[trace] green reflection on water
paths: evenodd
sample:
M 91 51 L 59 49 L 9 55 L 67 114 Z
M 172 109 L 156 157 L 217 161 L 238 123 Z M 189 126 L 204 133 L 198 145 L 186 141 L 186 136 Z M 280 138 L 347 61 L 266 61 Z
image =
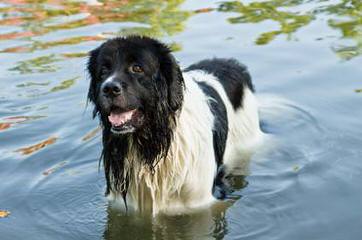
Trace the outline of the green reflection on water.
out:
M 61 60 L 53 54 L 50 55 L 37 57 L 32 59 L 23 61 L 19 61 L 17 65 L 14 67 L 7 70 L 13 71 L 17 71 L 21 74 L 38 73 L 50 72 L 54 72 L 56 71 L 60 68 L 51 63 L 53 63 L 58 61 Z
M 347 60 L 362 54 L 362 1 L 358 0 L 342 0 L 342 2 L 338 4 L 332 5 L 326 8 L 325 11 L 326 12 L 333 16 L 337 16 L 337 18 L 331 17 L 328 22 L 330 27 L 340 30 L 344 38 L 353 40 L 353 44 L 347 45 L 342 44 L 338 46 L 333 48 L 337 55 L 343 59 Z
M 80 58 L 87 57 L 88 55 L 88 53 L 84 52 L 76 52 L 74 53 L 63 53 L 62 56 L 66 58 Z
M 120 35 L 139 34 L 157 37 L 170 36 L 184 31 L 186 21 L 196 14 L 211 14 L 215 11 L 223 13 L 232 13 L 237 15 L 228 18 L 228 22 L 232 24 L 241 24 L 250 23 L 255 24 L 256 32 L 262 22 L 271 21 L 278 24 L 276 28 L 261 33 L 254 39 L 255 45 L 265 45 L 270 43 L 278 36 L 287 36 L 287 40 L 292 39 L 294 33 L 300 29 L 307 26 L 314 20 L 321 16 L 327 26 L 340 32 L 342 36 L 342 40 L 349 39 L 350 43 L 345 43 L 345 41 L 337 40 L 332 49 L 340 58 L 347 60 L 360 55 L 362 51 L 362 0 L 339 0 L 334 1 L 318 0 L 293 0 L 235 1 L 223 1 L 216 3 L 215 7 L 189 10 L 182 10 L 181 6 L 185 0 L 170 0 L 166 1 L 148 0 L 102 1 L 92 5 L 82 1 L 24 1 L 10 1 L 0 9 L 0 25 L 9 27 L 8 31 L 0 34 L 0 41 L 16 39 L 26 40 L 5 49 L 0 49 L 0 52 L 16 53 L 29 52 L 51 48 L 62 45 L 73 45 L 88 41 L 100 41 L 112 36 Z M 67 30 L 76 29 L 93 25 L 111 23 L 137 23 L 141 25 L 121 27 L 103 32 L 91 32 L 86 36 L 70 36 L 52 41 L 33 39 L 35 37 L 61 30 Z M 319 35 L 315 39 L 321 39 L 326 36 Z M 180 44 L 175 48 L 180 50 Z
M 327 19 L 328 26 L 334 29 L 340 30 L 343 39 L 348 39 L 352 40 L 352 44 L 348 45 L 344 44 L 339 44 L 331 49 L 341 58 L 347 60 L 362 54 L 362 1 L 358 0 L 341 0 L 336 3 L 324 0 L 313 1 L 303 0 L 272 0 L 270 1 L 261 1 L 245 4 L 240 1 L 228 1 L 219 3 L 218 11 L 223 12 L 230 12 L 239 14 L 239 16 L 227 19 L 231 24 L 250 23 L 260 23 L 267 20 L 271 20 L 279 24 L 279 29 L 262 33 L 254 42 L 258 45 L 264 45 L 269 43 L 278 35 L 286 34 L 290 40 L 291 35 L 299 29 L 306 26 L 310 23 L 318 16 L 323 14 Z M 288 7 L 299 7 L 305 4 L 309 4 L 313 2 L 313 7 L 304 13 L 290 9 Z
M 63 81 L 58 85 L 54 87 L 49 91 L 51 92 L 55 92 L 67 89 L 74 85 L 76 81 L 79 77 L 73 77 L 75 78 L 68 79 Z
M 22 4 L 15 4 L 10 7 L 0 8 L 0 25 L 18 26 L 22 28 L 22 32 L 13 32 L 4 34 L 0 34 L 0 40 L 12 39 L 22 37 L 30 37 L 45 34 L 54 31 L 66 29 L 73 29 L 96 24 L 116 22 L 131 22 L 145 24 L 145 27 L 133 27 L 126 29 L 121 29 L 110 34 L 140 34 L 160 37 L 166 35 L 171 35 L 184 30 L 184 22 L 194 13 L 190 11 L 183 11 L 179 9 L 180 4 L 185 0 L 171 0 L 167 1 L 149 0 L 135 0 L 133 1 L 105 1 L 97 5 L 89 5 L 83 2 L 64 1 L 55 3 L 52 6 L 52 1 L 42 1 L 48 4 L 43 4 L 38 2 L 31 4 L 32 1 L 26 1 Z M 17 13 L 13 17 L 9 17 L 9 13 Z M 74 19 L 70 17 L 78 14 L 78 18 Z
M 253 2 L 249 4 L 244 4 L 240 1 L 224 2 L 221 3 L 218 8 L 218 11 L 223 12 L 231 12 L 240 14 L 240 16 L 234 17 L 229 18 L 228 21 L 233 24 L 240 23 L 258 23 L 262 22 L 266 20 L 272 20 L 276 22 L 280 25 L 279 29 L 263 33 L 256 39 L 255 43 L 258 45 L 263 45 L 267 44 L 273 40 L 277 35 L 283 34 L 287 34 L 289 35 L 297 30 L 301 27 L 305 26 L 310 23 L 313 18 L 313 14 L 302 14 L 295 12 L 284 10 L 278 9 L 281 7 L 286 7 L 298 5 L 304 2 L 301 0 L 297 1 L 283 0 L 275 0 L 273 1 Z
M 184 23 L 193 13 L 189 11 L 183 11 L 179 10 L 180 5 L 185 1 L 183 0 L 157 1 L 158 0 L 148 1 L 141 0 L 133 1 L 119 9 L 120 13 L 121 13 L 127 16 L 126 19 L 128 21 L 142 23 L 149 25 L 145 27 L 136 27 L 123 29 L 118 33 L 125 34 L 141 34 L 145 35 L 158 37 L 166 35 L 171 35 L 175 34 L 184 30 Z
M 46 86 L 50 85 L 51 82 L 49 81 L 45 82 L 30 82 L 22 83 L 15 86 L 21 88 L 27 87 L 38 86 Z

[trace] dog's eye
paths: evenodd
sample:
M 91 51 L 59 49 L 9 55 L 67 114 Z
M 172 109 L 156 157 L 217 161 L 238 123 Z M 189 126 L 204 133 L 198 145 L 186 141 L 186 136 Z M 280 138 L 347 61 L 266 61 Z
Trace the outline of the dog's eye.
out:
M 132 65 L 130 68 L 130 72 L 133 73 L 143 73 L 144 72 L 141 66 L 137 65 Z

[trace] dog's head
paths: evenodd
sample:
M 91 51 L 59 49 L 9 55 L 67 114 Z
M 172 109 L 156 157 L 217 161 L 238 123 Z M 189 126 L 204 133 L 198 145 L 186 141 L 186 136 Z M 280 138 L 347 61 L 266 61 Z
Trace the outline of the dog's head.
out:
M 160 121 L 160 118 L 173 116 L 182 105 L 183 97 L 183 88 L 184 84 L 180 69 L 170 52 L 169 48 L 156 40 L 146 37 L 135 36 L 115 38 L 107 41 L 97 48 L 90 52 L 88 64 L 88 69 L 91 79 L 88 97 L 91 102 L 95 104 L 95 115 L 99 114 L 105 129 L 110 131 L 110 134 L 117 135 L 130 134 L 142 131 L 155 122 Z

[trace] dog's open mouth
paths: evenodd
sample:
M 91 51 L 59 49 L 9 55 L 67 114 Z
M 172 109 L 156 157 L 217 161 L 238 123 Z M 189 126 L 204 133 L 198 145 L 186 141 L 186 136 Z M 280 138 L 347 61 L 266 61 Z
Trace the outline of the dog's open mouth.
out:
M 136 109 L 129 110 L 123 111 L 122 110 L 118 108 L 113 108 L 108 118 L 108 119 L 111 124 L 111 132 L 115 134 L 124 134 L 134 132 L 142 120 L 142 114 Z

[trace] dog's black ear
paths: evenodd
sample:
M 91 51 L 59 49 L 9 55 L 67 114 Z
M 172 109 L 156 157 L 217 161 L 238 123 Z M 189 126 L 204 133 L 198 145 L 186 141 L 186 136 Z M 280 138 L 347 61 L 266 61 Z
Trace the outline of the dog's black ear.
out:
M 184 82 L 181 70 L 175 59 L 172 55 L 170 50 L 166 47 L 164 47 L 163 57 L 161 58 L 160 65 L 161 73 L 167 82 L 168 88 L 168 102 L 170 107 L 172 111 L 176 111 L 182 106 L 183 98 Z
M 89 57 L 87 67 L 88 72 L 90 76 L 90 82 L 88 94 L 88 100 L 94 103 L 95 103 L 96 97 L 96 87 L 98 75 L 98 66 L 97 61 L 100 50 L 100 47 L 97 48 L 89 52 Z

